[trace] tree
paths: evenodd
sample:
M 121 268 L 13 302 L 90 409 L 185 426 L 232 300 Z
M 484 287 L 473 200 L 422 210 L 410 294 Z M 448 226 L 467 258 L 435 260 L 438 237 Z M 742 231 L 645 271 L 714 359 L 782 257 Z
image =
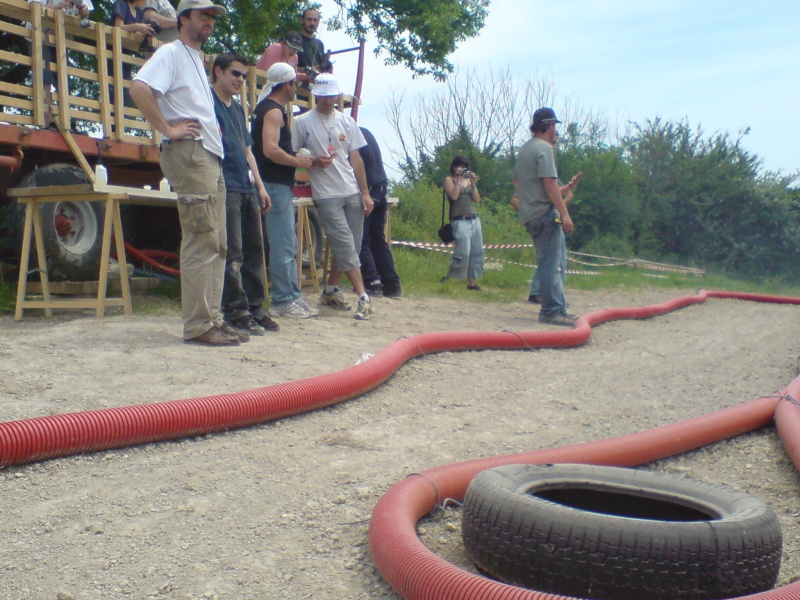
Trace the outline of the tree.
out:
M 476 36 L 482 28 L 486 17 L 489 0 L 433 0 L 419 1 L 397 0 L 334 0 L 339 9 L 338 21 L 334 21 L 333 25 L 341 27 L 354 39 L 365 38 L 368 32 L 375 33 L 379 44 L 375 51 L 376 55 L 386 52 L 386 64 L 402 64 L 416 75 L 431 74 L 442 81 L 453 69 L 452 64 L 446 58 L 455 51 L 459 42 Z
M 329 20 L 329 27 L 343 29 L 355 40 L 363 38 L 373 31 L 377 38 L 376 55 L 385 54 L 387 63 L 404 65 L 416 75 L 430 74 L 442 79 L 454 69 L 446 58 L 454 52 L 459 42 L 477 35 L 483 26 L 487 13 L 488 0 L 429 0 L 425 2 L 410 2 L 406 0 L 334 0 L 339 12 Z M 220 21 L 204 50 L 212 54 L 234 50 L 254 61 L 261 56 L 266 42 L 281 40 L 285 31 L 299 29 L 299 16 L 303 9 L 317 5 L 300 0 L 223 0 L 217 2 L 228 9 L 228 17 Z M 89 18 L 106 24 L 115 0 L 94 0 L 95 10 Z M 0 35 L 0 50 L 9 51 L 20 42 Z M 0 80 L 12 75 L 0 71 Z M 170 0 L 177 8 L 178 0 Z

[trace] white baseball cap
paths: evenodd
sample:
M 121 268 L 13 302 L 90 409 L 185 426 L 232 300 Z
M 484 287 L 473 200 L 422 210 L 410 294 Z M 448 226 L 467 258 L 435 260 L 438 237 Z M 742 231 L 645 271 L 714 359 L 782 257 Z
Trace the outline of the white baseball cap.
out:
M 314 83 L 313 92 L 315 96 L 329 97 L 330 96 L 338 96 L 341 94 L 337 80 L 332 74 L 322 73 L 317 76 Z

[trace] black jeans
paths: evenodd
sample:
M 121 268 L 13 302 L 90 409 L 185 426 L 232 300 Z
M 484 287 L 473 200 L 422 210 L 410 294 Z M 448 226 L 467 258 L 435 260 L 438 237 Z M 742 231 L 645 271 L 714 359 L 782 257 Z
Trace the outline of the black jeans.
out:
M 256 194 L 227 191 L 226 196 L 226 209 L 227 249 L 222 300 L 222 311 L 227 319 L 236 319 L 251 314 L 259 319 L 266 314 L 263 308 L 265 298 L 263 272 L 264 252 L 261 224 L 260 204 Z
M 399 277 L 396 271 L 393 257 L 389 245 L 386 240 L 384 230 L 386 221 L 387 207 L 386 192 L 377 193 L 371 192 L 371 196 L 374 202 L 373 211 L 365 219 L 362 241 L 359 257 L 361 264 L 362 277 L 365 285 L 377 280 L 381 281 L 384 291 L 393 292 L 399 291 L 401 286 Z

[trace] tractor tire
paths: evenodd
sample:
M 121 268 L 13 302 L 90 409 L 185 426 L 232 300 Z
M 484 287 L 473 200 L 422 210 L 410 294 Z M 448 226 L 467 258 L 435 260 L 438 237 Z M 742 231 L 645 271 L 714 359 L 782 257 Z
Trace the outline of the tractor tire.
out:
M 713 599 L 752 594 L 774 587 L 780 567 L 782 536 L 777 516 L 769 506 L 749 495 L 715 485 L 648 471 L 588 465 L 561 464 L 557 465 L 510 465 L 484 471 L 475 476 L 465 495 L 461 532 L 468 555 L 482 571 L 505 582 L 547 593 L 607 600 L 691 600 Z
M 102 241 L 102 230 L 105 214 L 105 203 L 75 200 L 67 202 L 46 203 L 41 205 L 43 240 L 48 269 L 48 276 L 51 281 L 92 281 L 98 279 Z M 83 184 L 88 184 L 89 180 L 81 168 L 68 164 L 52 164 L 32 171 L 20 183 L 18 187 L 34 187 Z M 21 250 L 26 206 L 17 202 L 10 212 L 12 234 L 17 248 Z M 35 269 L 39 266 L 33 240 L 29 268 Z

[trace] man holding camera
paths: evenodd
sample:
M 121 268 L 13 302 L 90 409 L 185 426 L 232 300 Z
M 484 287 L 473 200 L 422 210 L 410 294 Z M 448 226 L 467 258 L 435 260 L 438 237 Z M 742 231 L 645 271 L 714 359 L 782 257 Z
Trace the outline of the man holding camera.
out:
M 329 56 L 325 52 L 324 44 L 315 35 L 320 22 L 320 16 L 318 11 L 313 8 L 307 8 L 303 13 L 301 17 L 302 28 L 301 33 L 302 50 L 298 56 L 298 69 L 305 72 L 309 77 L 312 83 L 318 72 L 331 72 L 332 68 L 330 64 Z
M 553 325 L 572 326 L 576 317 L 567 312 L 561 273 L 561 256 L 564 234 L 573 232 L 574 226 L 559 188 L 554 147 L 558 120 L 552 108 L 544 107 L 535 111 L 531 131 L 534 137 L 520 148 L 513 176 L 519 200 L 519 219 L 531 235 L 537 252 L 537 260 L 541 281 L 541 307 L 539 317 L 540 322 Z

